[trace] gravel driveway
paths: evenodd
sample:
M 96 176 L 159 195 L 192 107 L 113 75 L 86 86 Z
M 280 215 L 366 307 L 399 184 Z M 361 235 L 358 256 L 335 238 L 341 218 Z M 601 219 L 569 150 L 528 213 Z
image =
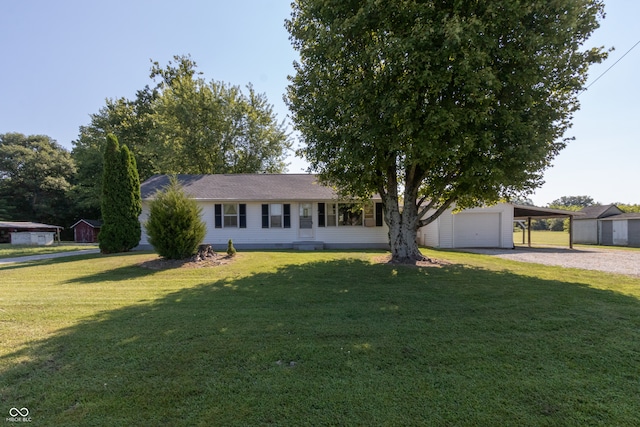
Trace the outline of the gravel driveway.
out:
M 559 266 L 569 268 L 594 270 L 640 277 L 640 251 L 626 250 L 619 250 L 607 248 L 581 248 L 576 249 L 560 248 L 527 248 L 505 249 L 471 249 L 467 251 L 477 253 L 486 254 L 517 261 Z

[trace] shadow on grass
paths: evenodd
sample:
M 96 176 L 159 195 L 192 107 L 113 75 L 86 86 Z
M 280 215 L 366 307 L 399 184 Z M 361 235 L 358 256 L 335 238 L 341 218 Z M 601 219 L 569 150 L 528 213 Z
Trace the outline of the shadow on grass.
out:
M 263 273 L 241 278 L 225 277 L 192 285 L 154 301 L 100 313 L 45 340 L 3 357 L 1 363 L 11 367 L 1 372 L 0 411 L 7 414 L 11 407 L 29 408 L 34 425 L 537 425 L 632 425 L 639 421 L 640 405 L 636 397 L 640 367 L 640 302 L 635 298 L 582 285 L 457 266 L 422 268 L 370 264 L 355 259 L 284 266 L 274 273 Z M 120 269 L 121 280 L 139 278 L 141 268 Z

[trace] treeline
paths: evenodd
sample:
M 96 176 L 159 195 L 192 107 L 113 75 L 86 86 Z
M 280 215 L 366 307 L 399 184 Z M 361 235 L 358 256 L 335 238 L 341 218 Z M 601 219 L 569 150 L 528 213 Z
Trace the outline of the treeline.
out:
M 100 219 L 103 160 L 108 134 L 113 134 L 135 157 L 140 181 L 158 173 L 188 173 L 192 174 L 225 173 L 283 172 L 286 168 L 285 159 L 291 143 L 284 121 L 279 122 L 264 94 L 256 93 L 250 84 L 245 90 L 223 82 L 205 81 L 190 56 L 177 56 L 164 67 L 154 61 L 150 74 L 151 83 L 135 93 L 135 98 L 107 99 L 104 107 L 91 116 L 89 125 L 82 126 L 70 152 L 47 135 L 0 134 L 0 219 L 42 222 L 68 227 L 81 218 Z

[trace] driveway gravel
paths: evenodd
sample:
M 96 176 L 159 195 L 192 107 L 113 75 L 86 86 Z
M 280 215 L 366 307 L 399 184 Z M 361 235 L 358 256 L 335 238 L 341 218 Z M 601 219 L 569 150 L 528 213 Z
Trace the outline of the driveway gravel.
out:
M 567 268 L 574 268 L 600 271 L 640 277 L 640 251 L 612 249 L 608 248 L 585 248 L 581 247 L 576 249 L 560 248 L 527 248 L 505 249 L 469 249 L 470 252 L 486 254 L 517 261 L 559 266 Z

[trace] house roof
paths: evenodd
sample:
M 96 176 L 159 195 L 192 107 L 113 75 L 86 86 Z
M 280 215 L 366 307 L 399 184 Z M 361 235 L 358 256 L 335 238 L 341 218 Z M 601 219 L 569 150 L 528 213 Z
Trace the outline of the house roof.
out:
M 640 213 L 632 212 L 630 213 L 624 213 L 616 215 L 612 215 L 605 218 L 599 218 L 602 220 L 614 220 L 635 219 L 640 219 Z
M 234 201 L 284 201 L 307 200 L 329 200 L 337 198 L 337 194 L 332 188 L 319 184 L 316 175 L 308 174 L 213 174 L 209 175 L 176 175 L 177 179 L 182 186 L 186 194 L 197 200 Z M 141 185 L 141 196 L 143 200 L 153 199 L 154 194 L 169 185 L 171 175 L 155 175 L 145 181 Z
M 607 205 L 594 205 L 585 207 L 579 211 L 584 214 L 578 219 L 594 219 L 603 218 L 622 213 L 622 211 L 616 206 L 612 204 Z
M 74 228 L 79 224 L 83 222 L 87 224 L 93 228 L 99 228 L 103 225 L 103 221 L 101 220 L 100 220 L 81 219 L 75 223 L 70 228 Z
M 41 223 L 30 222 L 18 221 L 2 221 L 0 224 L 0 228 L 17 229 L 15 230 L 23 229 L 21 230 L 38 229 L 63 229 L 64 227 L 54 225 L 50 225 Z

